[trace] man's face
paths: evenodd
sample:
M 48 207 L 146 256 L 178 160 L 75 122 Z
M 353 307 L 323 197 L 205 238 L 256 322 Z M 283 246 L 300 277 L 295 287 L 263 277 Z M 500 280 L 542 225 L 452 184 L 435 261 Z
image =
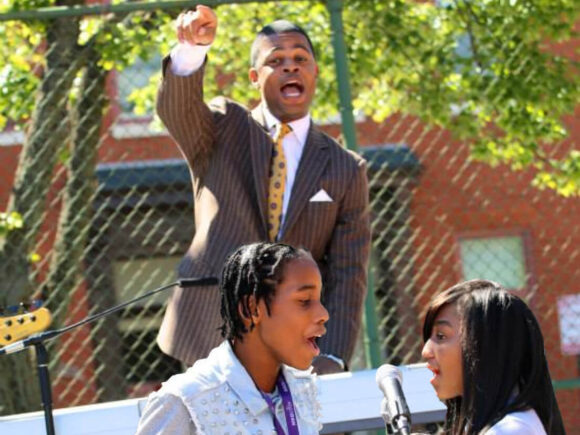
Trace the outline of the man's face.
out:
M 255 86 L 260 89 L 262 101 L 266 103 L 268 108 L 273 115 L 282 122 L 289 122 L 303 117 L 307 114 L 315 92 L 318 67 L 307 40 L 302 34 L 295 32 L 284 33 L 261 37 L 259 41 L 256 65 L 250 69 L 249 74 L 250 79 Z

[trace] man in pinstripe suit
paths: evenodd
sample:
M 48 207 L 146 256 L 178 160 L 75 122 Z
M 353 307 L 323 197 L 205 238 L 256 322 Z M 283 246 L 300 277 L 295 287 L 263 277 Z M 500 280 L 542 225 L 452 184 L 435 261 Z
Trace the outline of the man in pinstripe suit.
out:
M 283 122 L 292 128 L 282 141 L 287 166 L 280 228 L 275 240 L 309 249 L 320 267 L 324 282 L 324 303 L 330 314 L 327 334 L 319 343 L 322 354 L 312 363 L 319 373 L 341 371 L 352 356 L 361 321 L 362 307 L 366 290 L 366 275 L 370 238 L 368 191 L 365 162 L 357 155 L 343 148 L 311 124 L 309 109 L 315 91 L 318 68 L 310 40 L 301 28 L 286 21 L 278 21 L 264 28 L 258 35 L 252 47 L 251 83 L 261 92 L 261 104 L 251 111 L 230 100 L 219 97 L 206 104 L 203 100 L 203 77 L 207 53 L 217 31 L 217 17 L 209 7 L 198 6 L 196 10 L 181 14 L 177 20 L 178 45 L 164 61 L 162 83 L 159 90 L 157 106 L 158 114 L 179 146 L 190 167 L 194 193 L 195 237 L 179 268 L 180 277 L 216 276 L 228 254 L 240 245 L 268 239 L 268 198 L 269 170 L 273 152 L 273 138 Z M 158 342 L 163 351 L 189 364 L 207 355 L 220 341 L 219 293 L 216 286 L 198 289 L 175 289 L 161 327 Z

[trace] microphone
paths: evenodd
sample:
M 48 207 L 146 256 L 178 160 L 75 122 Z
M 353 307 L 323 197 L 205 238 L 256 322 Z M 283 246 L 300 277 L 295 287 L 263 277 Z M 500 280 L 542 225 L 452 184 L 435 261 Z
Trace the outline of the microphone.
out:
M 410 429 L 411 423 L 410 412 L 401 386 L 402 382 L 402 373 L 397 367 L 388 364 L 384 364 L 376 371 L 376 382 L 386 398 L 382 400 L 381 409 L 381 413 L 387 429 L 387 433 L 392 434 L 397 434 L 410 435 Z
M 39 344 L 51 339 L 81 325 L 91 322 L 112 313 L 120 310 L 131 304 L 151 296 L 162 291 L 172 288 L 177 285 L 183 288 L 216 285 L 220 281 L 215 277 L 203 277 L 199 278 L 183 278 L 179 279 L 175 282 L 165 285 L 128 301 L 86 318 L 74 324 L 60 329 L 47 331 L 33 335 L 0 348 L 0 355 L 15 353 L 33 345 Z
M 179 286 L 184 288 L 188 287 L 203 286 L 217 285 L 219 282 L 218 278 L 214 277 L 203 277 L 201 278 L 181 278 L 177 281 Z

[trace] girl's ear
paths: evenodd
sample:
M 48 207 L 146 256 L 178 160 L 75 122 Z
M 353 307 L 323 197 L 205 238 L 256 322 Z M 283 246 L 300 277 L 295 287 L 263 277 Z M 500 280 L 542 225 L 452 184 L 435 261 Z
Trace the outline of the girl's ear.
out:
M 238 309 L 240 316 L 243 320 L 246 327 L 248 327 L 253 324 L 255 325 L 258 324 L 261 318 L 261 311 L 257 303 L 254 295 L 250 295 L 245 298 L 244 302 L 239 302 Z
M 263 312 L 263 310 L 261 310 L 260 306 L 261 305 L 256 302 L 256 298 L 252 295 L 249 299 L 249 306 L 252 319 L 252 320 L 254 324 L 255 325 L 259 324 L 262 318 Z

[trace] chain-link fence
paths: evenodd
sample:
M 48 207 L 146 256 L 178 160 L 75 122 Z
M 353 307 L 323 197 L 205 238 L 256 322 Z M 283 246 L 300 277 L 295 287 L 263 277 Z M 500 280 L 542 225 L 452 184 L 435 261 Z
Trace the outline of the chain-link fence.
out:
M 321 69 L 313 117 L 332 136 L 341 137 L 334 58 L 343 54 L 332 51 L 330 4 L 343 6 L 344 31 L 351 71 L 359 150 L 369 163 L 373 236 L 365 330 L 352 365 L 355 370 L 386 362 L 402 364 L 420 361 L 422 315 L 429 298 L 435 293 L 459 281 L 477 277 L 496 280 L 527 299 L 541 323 L 557 395 L 569 433 L 579 433 L 580 421 L 580 204 L 576 196 L 567 197 L 532 186 L 539 169 L 517 170 L 524 160 L 507 160 L 516 169 L 476 162 L 471 157 L 485 154 L 472 135 L 460 141 L 439 118 L 415 110 L 421 99 L 432 99 L 459 124 L 473 100 L 465 93 L 465 107 L 430 88 L 428 81 L 446 81 L 449 65 L 433 51 L 434 60 L 416 58 L 416 44 L 433 42 L 439 34 L 413 40 L 412 17 L 451 27 L 455 5 L 457 16 L 467 12 L 453 2 L 419 3 L 421 7 L 404 16 L 397 8 L 417 7 L 416 3 L 374 1 L 360 2 L 259 2 L 227 5 L 225 1 L 203 2 L 218 5 L 219 35 L 210 52 L 205 93 L 224 93 L 243 101 L 256 101 L 245 79 L 250 43 L 257 29 L 278 15 L 302 23 L 313 39 Z M 9 307 L 39 298 L 54 315 L 51 329 L 69 324 L 175 280 L 175 268 L 195 233 L 189 172 L 176 147 L 153 115 L 154 84 L 159 81 L 160 61 L 175 41 L 172 21 L 182 8 L 121 3 L 116 13 L 101 14 L 77 1 L 84 15 L 66 8 L 39 11 L 36 15 L 5 15 L 1 24 L 4 42 L 1 52 L 0 133 L 0 305 L 7 320 L 28 307 Z M 49 352 L 55 406 L 60 407 L 144 396 L 172 374 L 183 370 L 179 362 L 161 353 L 155 342 L 168 293 L 162 293 L 52 341 Z M 494 102 L 503 109 L 505 89 L 498 93 L 501 72 L 472 60 L 485 51 L 502 67 L 511 68 L 525 93 L 534 94 L 537 80 L 543 80 L 547 91 L 557 72 L 544 72 L 551 59 L 533 58 L 527 49 L 531 36 L 515 37 L 515 25 L 506 18 L 504 40 L 492 21 L 486 30 L 474 17 L 475 30 L 466 25 L 444 36 L 458 42 L 445 54 L 464 63 L 453 67 L 455 86 L 467 85 L 474 68 L 485 79 L 473 117 Z M 0 410 L 3 415 L 37 409 L 39 401 L 30 354 L 20 353 L 0 358 Z M 564 115 L 565 134 L 543 156 L 520 146 L 521 159 L 559 159 L 578 147 L 579 119 Z M 564 40 L 545 49 L 565 56 L 578 48 L 578 40 Z M 383 63 L 395 68 L 408 67 L 407 76 L 380 76 L 375 69 Z M 492 123 L 511 134 L 500 115 L 484 121 L 486 131 L 493 131 Z M 407 34 L 410 50 L 401 50 L 396 34 Z M 14 325 L 2 331 L 5 340 L 22 329 Z M 520 103 L 520 95 L 513 91 L 513 118 Z M 398 107 L 404 93 L 411 101 Z M 410 63 L 392 66 L 406 57 Z M 500 58 L 507 46 L 511 55 Z

